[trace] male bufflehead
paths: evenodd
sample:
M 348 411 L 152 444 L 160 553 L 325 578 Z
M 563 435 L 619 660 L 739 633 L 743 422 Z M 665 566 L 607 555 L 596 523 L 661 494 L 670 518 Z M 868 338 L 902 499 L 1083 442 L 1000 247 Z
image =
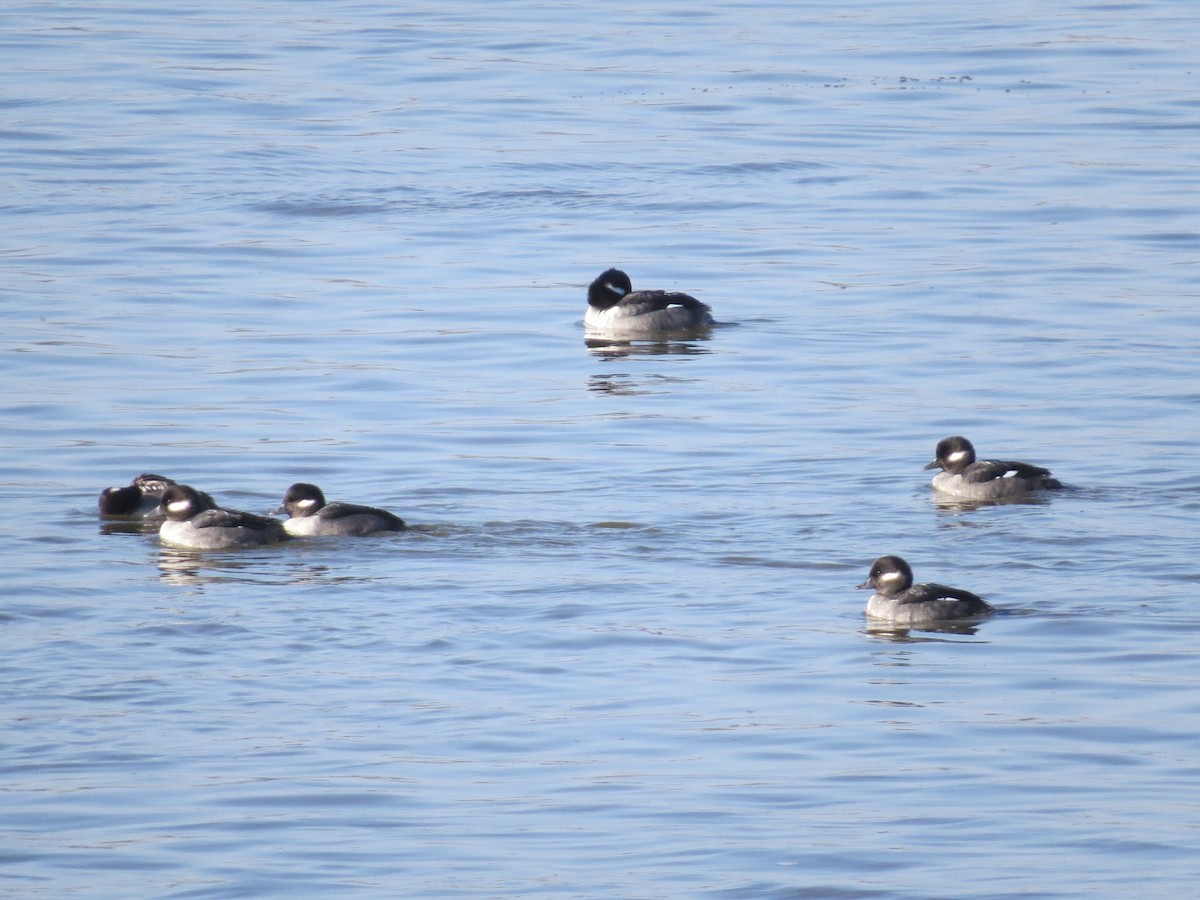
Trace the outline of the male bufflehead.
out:
M 969 440 L 961 436 L 951 436 L 938 441 L 933 461 L 924 466 L 925 470 L 938 468 L 943 469 L 931 481 L 935 489 L 957 497 L 976 500 L 1000 499 L 1020 496 L 1040 489 L 1060 489 L 1064 486 L 1052 477 L 1050 470 L 1026 463 L 996 460 L 976 460 L 975 449 Z
M 103 490 L 99 496 L 99 514 L 104 517 L 142 518 L 148 521 L 162 521 L 165 517 L 165 512 L 160 505 L 161 497 L 166 488 L 175 484 L 174 480 L 157 474 L 143 473 L 134 478 L 130 485 L 119 487 L 110 487 Z M 206 493 L 201 495 L 210 506 L 216 505 Z
M 994 607 L 971 592 L 934 583 L 913 584 L 912 570 L 905 560 L 897 556 L 890 555 L 875 559 L 866 582 L 856 585 L 857 589 L 874 589 L 875 593 L 869 598 L 866 609 L 867 616 L 887 620 L 900 625 L 915 625 L 982 616 L 994 611 Z
M 588 306 L 584 319 L 586 327 L 604 332 L 635 333 L 674 331 L 704 328 L 713 324 L 710 306 L 684 293 L 659 290 L 633 290 L 629 276 L 619 269 L 610 268 L 597 277 L 588 288 Z
M 284 528 L 291 536 L 357 536 L 386 531 L 400 531 L 406 528 L 404 521 L 386 510 L 345 502 L 327 503 L 319 487 L 306 483 L 296 483 L 287 488 L 282 505 L 275 513 L 287 512 L 291 516 L 282 523 Z
M 162 496 L 162 504 L 167 517 L 159 529 L 160 540 L 166 545 L 189 550 L 219 550 L 255 547 L 287 540 L 288 536 L 280 522 L 276 519 L 247 512 L 220 508 L 212 505 L 207 496 L 187 485 L 174 484 L 166 488 Z

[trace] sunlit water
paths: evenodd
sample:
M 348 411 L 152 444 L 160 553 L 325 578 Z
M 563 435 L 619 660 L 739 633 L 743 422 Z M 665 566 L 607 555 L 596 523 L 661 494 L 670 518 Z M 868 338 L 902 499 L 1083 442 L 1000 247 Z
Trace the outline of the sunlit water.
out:
M 0 892 L 15 896 L 1142 897 L 1190 897 L 1200 875 L 1200 679 L 1196 671 L 1200 242 L 1196 8 L 1164 1 L 1128 4 L 575 4 L 507 3 L 15 4 L 0 13 L 6 74 L 0 104 L 3 545 Z M 387 506 L 417 526 L 405 534 L 202 556 L 161 549 L 153 535 L 96 520 L 96 493 L 148 470 L 193 483 L 234 507 L 271 512 L 293 480 L 316 481 L 332 497 Z M 696 340 L 589 347 L 581 327 L 586 283 L 616 264 L 639 286 L 686 290 L 711 303 L 721 324 Z M 922 577 L 979 591 L 1002 611 L 975 629 L 883 634 L 868 627 L 855 586 L 880 554 L 903 554 Z M 968 509 L 935 505 L 922 467 L 941 436 L 967 434 L 985 454 L 1049 465 L 1069 490 L 1040 502 Z

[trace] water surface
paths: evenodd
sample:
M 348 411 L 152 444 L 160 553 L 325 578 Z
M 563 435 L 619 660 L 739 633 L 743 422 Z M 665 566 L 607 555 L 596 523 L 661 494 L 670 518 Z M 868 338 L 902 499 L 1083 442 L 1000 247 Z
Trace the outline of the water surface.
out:
M 1098 897 L 1191 896 L 1198 872 L 1196 616 L 1200 336 L 1194 10 L 1166 1 L 1130 4 L 733 4 L 423 4 L 22 4 L 0 13 L 7 76 L 0 104 L 3 535 L 3 891 L 18 896 Z M 196 484 L 230 506 L 270 512 L 293 480 L 316 481 L 332 497 L 387 506 L 417 527 L 401 535 L 199 556 L 160 548 L 153 535 L 96 520 L 96 494 L 147 470 Z M 639 286 L 685 290 L 712 304 L 721 325 L 698 340 L 589 347 L 581 326 L 586 283 L 616 264 Z M 976 629 L 886 634 L 867 626 L 856 585 L 882 553 L 905 555 L 920 577 L 977 590 L 1002 610 Z M 967 509 L 933 503 L 922 467 L 940 437 L 967 433 L 983 453 L 1049 465 L 1070 489 L 1040 502 Z

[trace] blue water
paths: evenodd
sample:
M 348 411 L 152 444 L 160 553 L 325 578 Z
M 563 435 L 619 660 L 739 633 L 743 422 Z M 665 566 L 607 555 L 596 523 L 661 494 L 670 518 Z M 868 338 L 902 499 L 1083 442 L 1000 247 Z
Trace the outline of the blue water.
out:
M 945 898 L 1190 897 L 1200 876 L 1200 682 L 1195 665 L 1200 364 L 1200 101 L 1195 82 L 1200 10 L 1183 3 L 736 4 L 357 3 L 100 3 L 23 3 L 0 10 L 0 396 L 1 570 L 0 893 L 16 897 L 240 896 Z M 316 481 L 332 497 L 388 507 L 415 526 L 405 534 L 206 555 L 165 550 L 153 534 L 97 520 L 96 494 L 147 470 L 195 484 L 233 507 L 271 512 L 293 480 Z M 589 347 L 581 327 L 586 283 L 614 264 L 641 286 L 689 291 L 712 305 L 721 325 L 697 340 Z M 905 555 L 918 576 L 978 591 L 1001 610 L 973 630 L 886 632 L 869 626 L 856 585 L 882 553 Z M 1069 489 L 1041 502 L 969 509 L 935 504 L 922 469 L 939 438 L 961 432 L 985 454 L 1048 465 Z

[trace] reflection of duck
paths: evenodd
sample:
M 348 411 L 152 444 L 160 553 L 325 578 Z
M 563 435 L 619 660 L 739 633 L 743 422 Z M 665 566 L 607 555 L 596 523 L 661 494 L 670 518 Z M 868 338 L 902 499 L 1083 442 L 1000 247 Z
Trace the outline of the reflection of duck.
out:
M 645 290 L 633 291 L 629 275 L 618 269 L 612 268 L 605 271 L 592 282 L 588 289 L 588 306 L 584 319 L 586 328 L 614 336 L 695 330 L 710 327 L 713 323 L 710 307 L 688 294 L 658 290 Z
M 976 460 L 975 449 L 969 440 L 961 436 L 943 438 L 937 445 L 934 460 L 923 467 L 927 470 L 938 468 L 943 469 L 932 480 L 933 489 L 955 496 L 971 500 L 992 500 L 1016 497 L 1041 489 L 1062 489 L 1062 484 L 1052 477 L 1050 470 L 1026 463 L 996 460 Z
M 865 630 L 868 634 L 896 643 L 956 642 L 953 636 L 976 636 L 979 632 L 978 619 L 951 620 L 922 623 L 912 626 L 904 626 L 884 620 L 871 620 Z
M 868 599 L 866 615 L 901 625 L 917 625 L 982 616 L 994 611 L 994 607 L 971 592 L 934 583 L 913 584 L 913 573 L 907 562 L 898 556 L 884 556 L 875 560 L 866 581 L 857 585 L 858 589 L 874 589 L 875 593 Z
M 162 504 L 167 516 L 159 530 L 160 540 L 165 544 L 182 549 L 197 550 L 217 550 L 255 547 L 287 540 L 288 536 L 280 522 L 272 518 L 251 513 L 215 507 L 207 496 L 187 485 L 174 484 L 168 487 L 162 495 Z
M 615 360 L 629 357 L 671 355 L 691 356 L 712 353 L 711 349 L 699 342 L 708 340 L 707 335 L 690 332 L 685 335 L 686 340 L 631 340 L 629 336 L 621 337 L 600 337 L 597 332 L 590 332 L 584 343 L 594 356 L 606 360 Z
M 678 385 L 693 383 L 694 379 L 655 375 L 650 375 L 640 378 L 624 373 L 606 373 L 589 376 L 588 390 L 596 393 L 629 396 L 669 393 Z
M 280 585 L 309 585 L 314 584 L 335 585 L 362 584 L 375 580 L 373 575 L 360 575 L 356 569 L 333 568 L 319 558 L 315 561 L 291 554 L 287 555 L 283 566 L 275 559 L 267 560 L 263 553 L 228 553 L 200 554 L 195 551 L 177 548 L 163 544 L 158 551 L 157 565 L 163 582 L 201 592 L 209 585 L 227 584 Z
M 256 571 L 253 558 L 225 555 L 202 557 L 188 550 L 162 545 L 159 550 L 157 562 L 161 578 L 167 583 L 202 590 L 204 585 L 211 583 L 228 582 L 261 583 L 261 571 Z
M 970 499 L 936 490 L 930 493 L 930 501 L 939 512 L 950 515 L 956 515 L 973 511 L 984 507 L 1012 505 L 1031 506 L 1047 505 L 1050 501 L 1045 495 L 1035 492 L 991 499 Z
M 366 535 L 379 532 L 404 530 L 406 526 L 402 519 L 385 510 L 344 502 L 327 503 L 322 491 L 315 484 L 295 483 L 288 488 L 277 513 L 287 512 L 290 517 L 282 524 L 288 534 L 295 536 L 337 536 Z

